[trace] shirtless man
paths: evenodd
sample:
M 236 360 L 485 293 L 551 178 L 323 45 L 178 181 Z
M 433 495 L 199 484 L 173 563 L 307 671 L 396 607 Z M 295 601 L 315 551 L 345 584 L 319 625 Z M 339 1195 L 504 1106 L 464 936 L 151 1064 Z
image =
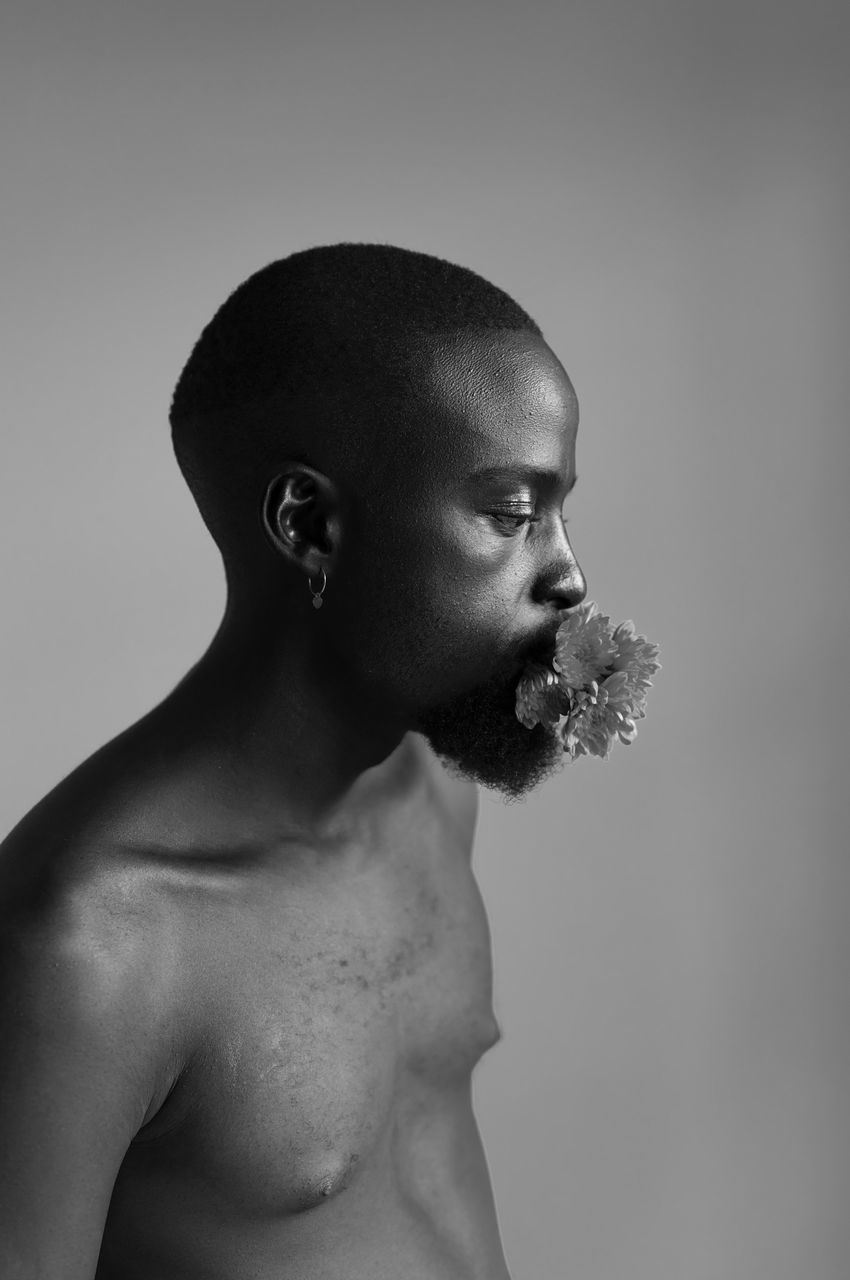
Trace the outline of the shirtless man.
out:
M 473 1066 L 496 1040 L 487 920 L 470 863 L 478 782 L 515 799 L 556 768 L 562 755 L 553 731 L 523 728 L 513 713 L 517 677 L 526 658 L 551 655 L 557 623 L 587 592 L 565 530 L 562 507 L 575 478 L 576 396 L 562 367 L 520 306 L 475 274 L 431 256 L 380 245 L 347 244 L 306 250 L 258 271 L 227 300 L 202 334 L 177 385 L 171 417 L 177 459 L 223 557 L 229 595 L 221 627 L 200 661 L 156 708 L 72 772 L 18 824 L 0 849 L 2 1000 L 0 1007 L 0 1274 L 6 1280 L 507 1280 L 492 1191 L 470 1097 Z M 156 519 L 128 494 L 127 521 Z

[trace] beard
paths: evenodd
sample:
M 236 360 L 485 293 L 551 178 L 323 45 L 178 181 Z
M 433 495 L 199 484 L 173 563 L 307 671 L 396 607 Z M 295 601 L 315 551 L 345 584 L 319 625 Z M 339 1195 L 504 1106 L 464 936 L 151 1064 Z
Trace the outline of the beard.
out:
M 473 688 L 421 712 L 413 728 L 426 738 L 437 755 L 447 763 L 451 771 L 500 792 L 509 800 L 518 800 L 556 771 L 563 764 L 563 747 L 556 731 L 539 724 L 529 730 L 516 717 L 516 689 L 519 677 L 514 663 L 510 674 L 498 673 Z

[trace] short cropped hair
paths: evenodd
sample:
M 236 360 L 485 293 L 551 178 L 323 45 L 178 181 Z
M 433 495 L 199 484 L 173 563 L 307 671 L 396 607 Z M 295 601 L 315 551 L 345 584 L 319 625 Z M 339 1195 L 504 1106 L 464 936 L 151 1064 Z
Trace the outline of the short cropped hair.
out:
M 347 242 L 305 249 L 273 262 L 253 274 L 228 297 L 203 330 L 177 382 L 169 414 L 176 458 L 211 532 L 226 556 L 228 508 L 276 457 L 291 456 L 294 445 L 309 462 L 310 441 L 292 429 L 294 421 L 313 402 L 346 401 L 345 430 L 364 432 L 350 406 L 360 403 L 377 421 L 381 402 L 393 401 L 396 416 L 416 394 L 416 352 L 425 338 L 500 330 L 525 331 L 542 337 L 538 324 L 505 292 L 469 269 L 432 255 L 386 244 Z M 259 408 L 273 400 L 277 409 L 266 423 Z

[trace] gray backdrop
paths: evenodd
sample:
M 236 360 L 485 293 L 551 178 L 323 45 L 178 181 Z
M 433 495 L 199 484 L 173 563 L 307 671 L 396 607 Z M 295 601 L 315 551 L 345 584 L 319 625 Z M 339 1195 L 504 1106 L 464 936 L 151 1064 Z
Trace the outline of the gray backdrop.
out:
M 165 413 L 172 387 L 193 340 L 227 292 L 256 267 L 303 246 L 343 239 L 384 240 L 461 261 L 509 290 L 536 318 L 573 378 L 583 407 L 570 529 L 595 601 L 660 644 L 662 664 L 637 741 L 604 762 L 582 759 L 518 807 L 485 797 L 474 859 L 492 920 L 502 1044 L 478 1067 L 476 1094 L 508 1255 L 516 1280 L 844 1280 L 850 1269 L 850 1022 L 848 1018 L 847 630 L 848 6 L 819 2 L 378 3 L 39 3 L 5 5 L 0 73 L 3 197 L 2 673 L 2 823 L 4 830 L 83 757 L 158 701 L 207 645 L 224 603 L 221 567 L 170 455 Z

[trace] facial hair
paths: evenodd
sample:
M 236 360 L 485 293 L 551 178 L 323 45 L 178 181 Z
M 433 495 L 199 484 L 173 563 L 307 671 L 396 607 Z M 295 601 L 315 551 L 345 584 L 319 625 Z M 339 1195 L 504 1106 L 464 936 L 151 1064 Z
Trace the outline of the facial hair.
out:
M 415 729 L 426 737 L 436 754 L 446 761 L 450 769 L 487 787 L 501 792 L 507 800 L 518 800 L 557 770 L 563 762 L 563 748 L 556 731 L 539 724 L 529 730 L 515 717 L 516 688 L 519 677 L 514 663 L 510 675 L 499 672 L 477 686 L 420 713 Z

